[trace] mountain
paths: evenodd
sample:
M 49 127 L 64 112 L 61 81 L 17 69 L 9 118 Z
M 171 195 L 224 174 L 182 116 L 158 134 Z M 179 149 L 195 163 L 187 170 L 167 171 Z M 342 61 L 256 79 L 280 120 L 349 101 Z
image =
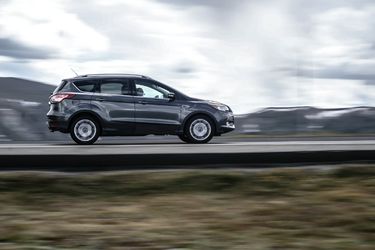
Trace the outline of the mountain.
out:
M 45 115 L 48 111 L 48 97 L 55 87 L 43 83 L 16 78 L 6 78 L 0 77 L 0 142 L 17 141 L 36 141 L 59 140 L 63 137 L 50 134 L 46 125 L 46 119 Z
M 375 133 L 375 108 L 366 106 L 346 108 L 330 109 L 321 109 L 307 106 L 305 107 L 274 107 L 266 108 L 256 112 L 236 117 L 236 125 L 238 133 L 251 134 L 289 134 L 300 133 L 321 134 L 325 133 L 354 134 L 360 134 Z
M 30 101 L 33 102 L 48 103 L 48 98 L 50 94 L 56 87 L 54 86 L 45 84 L 40 82 L 32 81 L 24 79 L 7 77 L 0 77 L 0 99 L 10 99 Z

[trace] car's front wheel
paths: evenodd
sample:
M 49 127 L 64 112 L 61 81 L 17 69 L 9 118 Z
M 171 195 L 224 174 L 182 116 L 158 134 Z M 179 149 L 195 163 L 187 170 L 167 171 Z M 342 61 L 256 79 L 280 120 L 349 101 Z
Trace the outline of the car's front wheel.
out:
M 185 132 L 188 142 L 193 143 L 205 143 L 209 142 L 212 138 L 214 133 L 214 127 L 213 123 L 210 118 L 204 115 L 198 115 L 193 117 L 187 122 L 187 123 L 185 127 Z
M 71 126 L 70 133 L 71 136 L 74 141 L 78 144 L 85 145 L 89 145 L 95 143 L 95 142 L 98 138 L 100 134 L 100 128 L 98 123 L 96 120 L 89 116 L 81 116 L 74 120 Z

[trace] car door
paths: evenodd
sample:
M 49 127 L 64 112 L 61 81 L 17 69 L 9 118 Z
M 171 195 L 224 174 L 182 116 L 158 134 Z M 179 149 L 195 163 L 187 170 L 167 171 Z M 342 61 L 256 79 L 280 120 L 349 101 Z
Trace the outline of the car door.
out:
M 117 79 L 102 79 L 99 83 L 98 87 L 92 98 L 92 104 L 98 107 L 104 120 L 103 133 L 107 135 L 133 135 L 135 131 L 135 114 L 134 97 L 132 94 L 132 85 L 130 79 Z
M 136 133 L 137 135 L 152 134 L 175 134 L 180 125 L 181 105 L 177 100 L 168 98 L 168 94 L 171 92 L 154 81 L 146 79 L 134 79 L 135 101 L 135 111 Z

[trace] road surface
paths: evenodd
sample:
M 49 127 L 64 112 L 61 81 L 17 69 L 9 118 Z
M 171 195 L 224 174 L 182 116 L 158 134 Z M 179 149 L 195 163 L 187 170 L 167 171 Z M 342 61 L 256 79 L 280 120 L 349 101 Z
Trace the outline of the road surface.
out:
M 135 139 L 126 144 L 103 140 L 94 145 L 82 146 L 70 143 L 22 144 L 0 144 L 0 170 L 46 170 L 69 171 L 91 171 L 114 170 L 195 168 L 240 168 L 287 166 L 298 166 L 316 164 L 370 163 L 375 163 L 375 140 L 318 140 L 296 140 L 290 141 L 284 140 L 272 141 L 268 140 L 258 141 L 214 141 L 208 144 L 196 145 L 182 143 L 175 139 L 170 141 L 156 139 L 148 141 Z
M 130 143 L 126 144 L 106 143 L 100 143 L 87 146 L 83 146 L 72 144 L 0 144 L 0 155 L 104 155 L 155 154 L 210 154 L 233 153 L 258 153 L 281 152 L 292 152 L 333 151 L 375 151 L 375 140 L 344 140 L 340 141 L 268 141 L 246 142 L 235 142 L 213 143 L 200 145 L 180 143 L 179 142 L 171 143 Z

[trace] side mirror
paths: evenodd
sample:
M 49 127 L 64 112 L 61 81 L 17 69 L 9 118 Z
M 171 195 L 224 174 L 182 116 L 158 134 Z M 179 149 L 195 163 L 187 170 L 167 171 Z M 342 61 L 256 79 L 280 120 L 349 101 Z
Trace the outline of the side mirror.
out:
M 168 93 L 167 98 L 171 101 L 173 101 L 175 98 L 175 93 Z

